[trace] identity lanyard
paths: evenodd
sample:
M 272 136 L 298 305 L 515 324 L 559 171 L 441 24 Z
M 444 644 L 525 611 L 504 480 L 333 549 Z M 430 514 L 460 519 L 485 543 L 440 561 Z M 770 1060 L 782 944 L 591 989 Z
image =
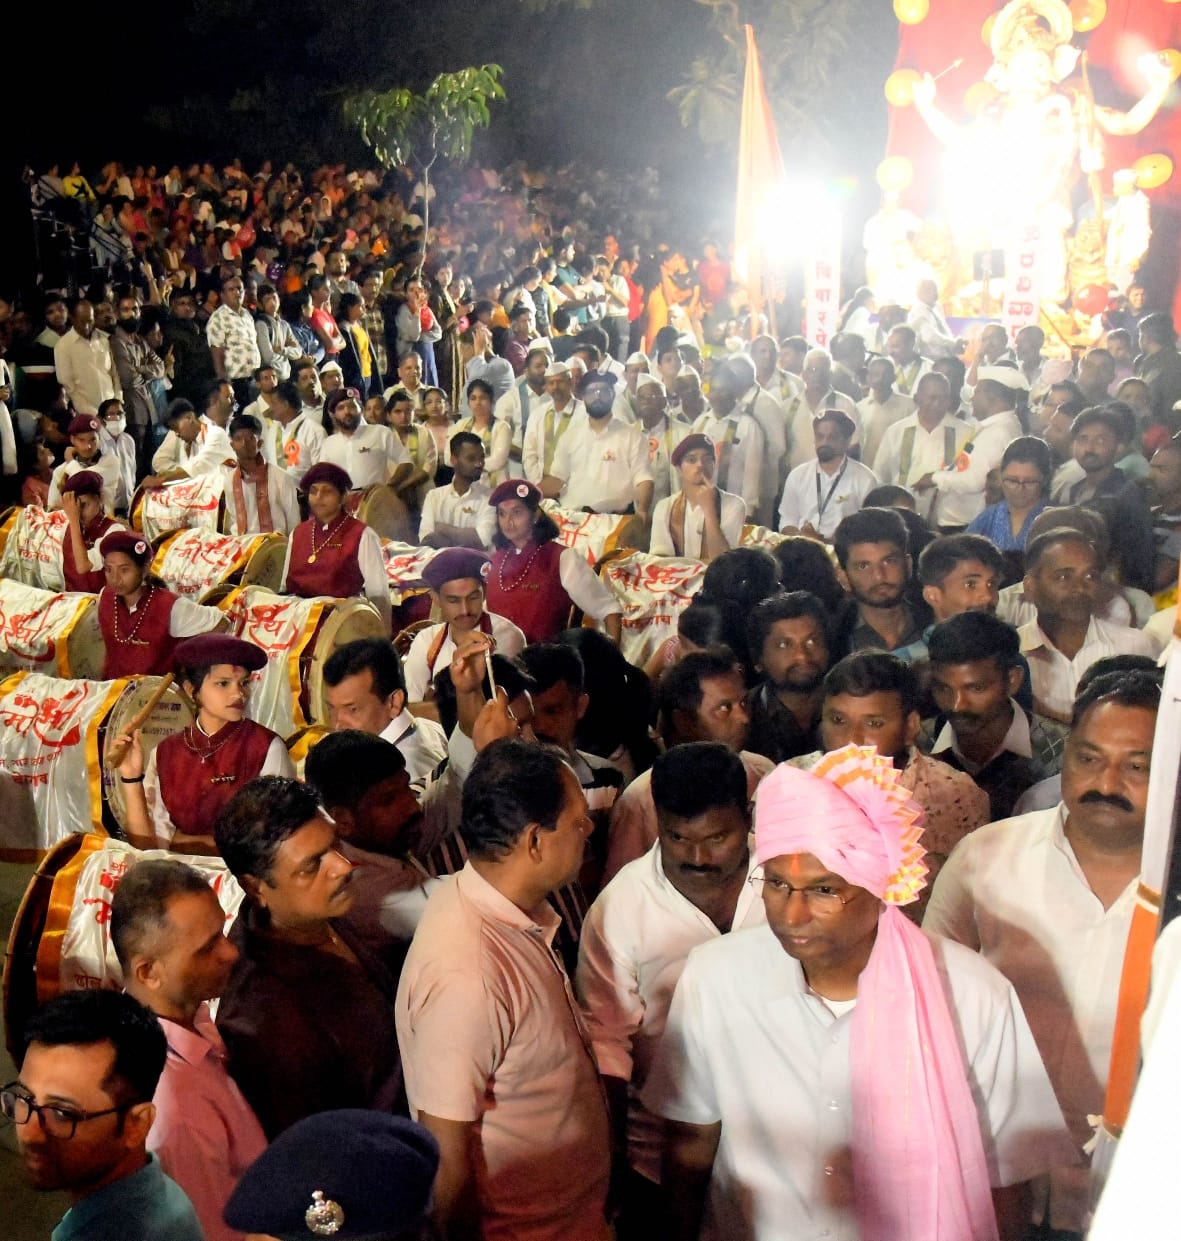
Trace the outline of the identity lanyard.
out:
M 847 455 L 845 460 L 823 499 L 821 499 L 821 470 L 817 468 L 815 480 L 816 486 L 816 496 L 818 511 L 816 520 L 818 524 L 823 517 L 824 513 L 847 469 L 849 461 Z

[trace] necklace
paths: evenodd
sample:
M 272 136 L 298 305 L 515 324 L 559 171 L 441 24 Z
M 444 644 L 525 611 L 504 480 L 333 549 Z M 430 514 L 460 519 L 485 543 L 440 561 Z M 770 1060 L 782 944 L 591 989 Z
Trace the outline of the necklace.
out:
M 313 521 L 310 533 L 312 551 L 307 560 L 307 564 L 314 564 L 319 553 L 327 547 L 332 536 L 349 518 L 349 514 L 345 512 L 334 526 L 328 529 L 323 541 L 317 549 L 316 542 L 316 523 Z
M 523 582 L 533 562 L 539 553 L 543 544 L 537 543 L 524 566 L 516 576 L 511 584 L 506 584 L 504 576 L 504 565 L 508 559 L 507 555 L 502 559 L 498 567 L 498 582 L 502 591 L 509 592 L 518 588 Z
M 115 598 L 114 617 L 114 638 L 117 643 L 128 645 L 147 646 L 152 645 L 144 640 L 139 640 L 135 636 L 147 614 L 154 592 L 154 586 L 148 584 L 146 597 L 141 599 L 140 605 L 137 609 L 137 617 L 130 631 L 125 637 L 120 634 L 119 615 L 121 604 L 130 615 L 130 611 L 120 598 Z
M 181 734 L 182 742 L 188 750 L 199 758 L 202 764 L 207 764 L 235 736 L 243 721 L 235 721 L 225 725 L 219 730 L 218 739 L 215 744 L 204 746 L 197 744 L 198 737 L 208 739 L 198 723 L 183 730 Z M 227 784 L 236 782 L 236 774 L 231 773 L 211 776 L 210 784 Z

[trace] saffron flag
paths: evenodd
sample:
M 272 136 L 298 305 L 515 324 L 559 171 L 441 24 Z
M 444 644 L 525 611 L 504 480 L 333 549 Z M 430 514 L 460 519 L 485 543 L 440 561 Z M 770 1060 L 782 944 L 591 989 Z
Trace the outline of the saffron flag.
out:
M 775 223 L 771 217 L 775 197 L 784 184 L 784 169 L 774 123 L 762 76 L 760 61 L 753 28 L 745 25 L 747 55 L 740 126 L 734 248 L 732 266 L 738 281 L 746 286 L 752 313 L 752 335 L 756 333 L 757 315 L 768 301 L 764 253 L 767 230 Z

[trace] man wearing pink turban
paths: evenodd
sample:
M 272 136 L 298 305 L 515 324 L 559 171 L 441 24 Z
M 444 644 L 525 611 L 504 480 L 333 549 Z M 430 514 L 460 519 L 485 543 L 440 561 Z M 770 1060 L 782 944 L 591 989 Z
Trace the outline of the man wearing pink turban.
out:
M 951 942 L 926 936 L 900 912 L 925 885 L 920 809 L 898 783 L 898 772 L 871 747 L 848 746 L 828 755 L 808 773 L 783 764 L 759 786 L 755 817 L 757 866 L 751 877 L 762 893 L 768 922 L 705 944 L 691 953 L 673 999 L 666 1031 L 643 1097 L 646 1107 L 667 1120 L 662 1177 L 675 1241 L 777 1241 L 813 1238 L 855 1241 L 1018 1241 L 1025 1228 L 1020 1187 L 1074 1150 L 1014 990 L 997 971 Z

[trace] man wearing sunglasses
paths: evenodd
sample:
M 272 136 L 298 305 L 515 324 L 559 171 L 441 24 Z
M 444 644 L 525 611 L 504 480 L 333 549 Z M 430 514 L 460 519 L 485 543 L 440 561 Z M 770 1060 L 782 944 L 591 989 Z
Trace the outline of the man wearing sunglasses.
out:
M 177 1184 L 164 1174 L 155 1156 L 146 1152 L 146 1138 L 156 1112 L 151 1101 L 166 1059 L 166 1039 L 155 1017 L 128 995 L 107 991 L 73 991 L 60 995 L 35 1012 L 25 1027 L 27 1045 L 19 1079 L 0 1090 L 0 1112 L 14 1124 L 27 1179 L 36 1190 L 63 1190 L 73 1204 L 51 1235 L 53 1241 L 201 1241 L 203 1234 L 190 1201 Z

